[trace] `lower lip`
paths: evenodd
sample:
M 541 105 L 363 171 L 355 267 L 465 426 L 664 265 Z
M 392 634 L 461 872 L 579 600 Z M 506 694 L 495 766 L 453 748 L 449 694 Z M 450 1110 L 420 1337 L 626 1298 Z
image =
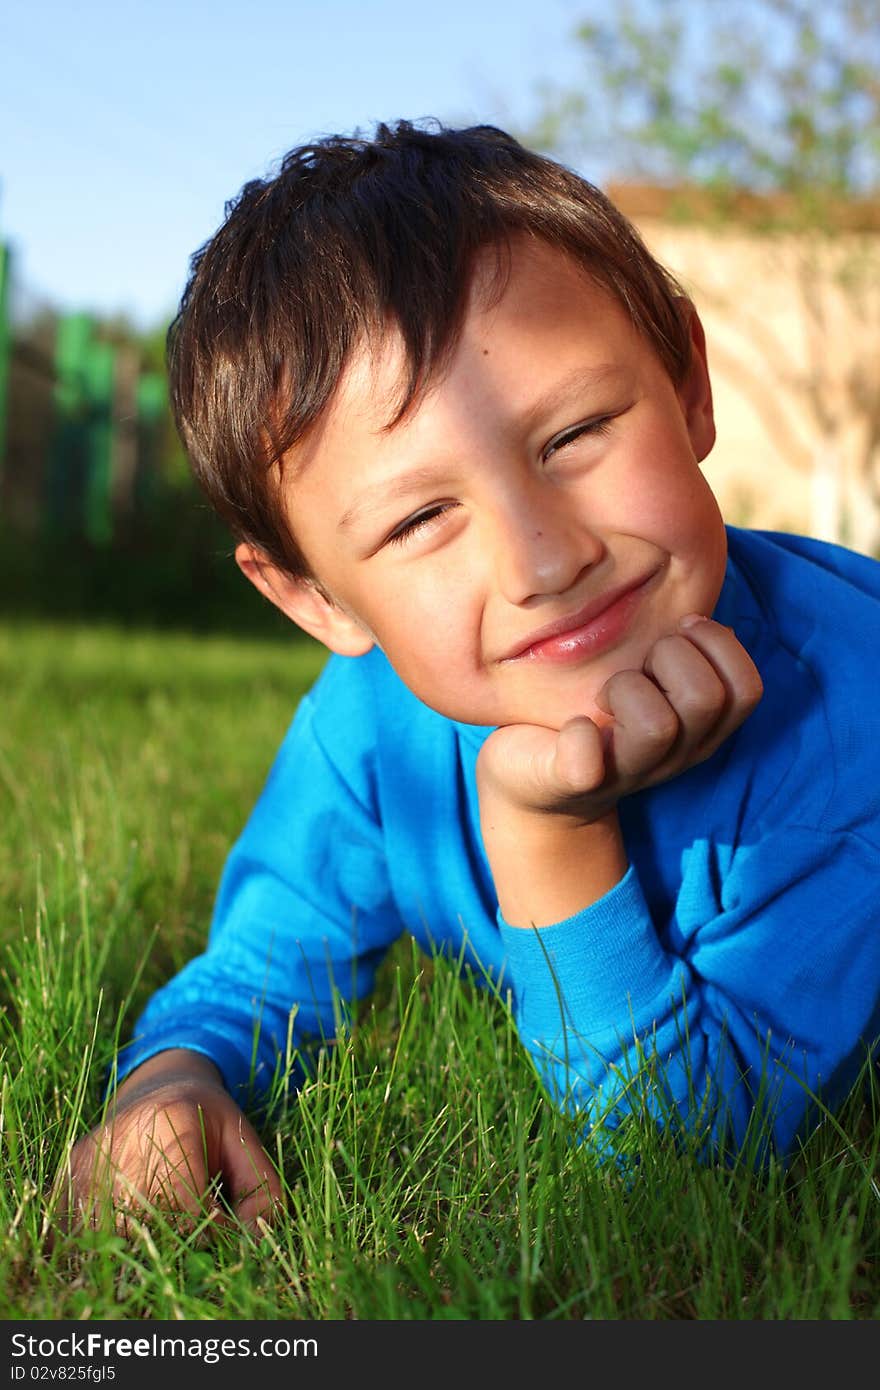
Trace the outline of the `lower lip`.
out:
M 537 660 L 560 664 L 575 663 L 594 656 L 612 647 L 625 635 L 631 620 L 654 576 L 629 591 L 584 625 L 534 644 L 514 659 L 519 661 Z

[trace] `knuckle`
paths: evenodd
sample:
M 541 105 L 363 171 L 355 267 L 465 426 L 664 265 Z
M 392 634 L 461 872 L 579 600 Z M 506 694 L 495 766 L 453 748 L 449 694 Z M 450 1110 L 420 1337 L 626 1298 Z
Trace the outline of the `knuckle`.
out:
M 604 765 L 595 761 L 580 760 L 576 765 L 572 762 L 563 763 L 558 772 L 558 791 L 564 796 L 576 796 L 593 790 L 601 782 L 604 771 Z
M 680 713 L 686 722 L 690 720 L 698 721 L 708 719 L 715 719 L 721 715 L 727 702 L 727 693 L 722 683 L 716 679 L 695 689 L 689 689 L 683 692 L 678 703 Z
M 591 736 L 584 731 L 578 730 L 560 734 L 554 764 L 555 780 L 562 794 L 575 795 L 594 788 L 604 775 L 604 760 L 600 742 L 597 736 Z
M 609 678 L 604 688 L 609 704 L 613 707 L 615 703 L 626 697 L 644 685 L 646 678 L 642 672 L 633 669 L 625 668 L 613 673 Z
M 740 701 L 749 708 L 754 708 L 762 699 L 764 692 L 763 682 L 757 670 L 753 670 L 753 672 L 745 682 Z
M 658 639 L 654 644 L 646 661 L 646 669 L 652 671 L 665 664 L 667 660 L 674 658 L 677 653 L 690 646 L 687 639 L 677 634 L 666 634 Z
M 633 673 L 627 669 L 621 669 L 612 673 L 605 685 L 605 689 L 610 693 L 621 688 Z
M 645 742 L 653 747 L 666 747 L 674 741 L 678 733 L 679 721 L 677 716 L 670 706 L 664 710 L 659 707 L 646 718 L 642 726 L 642 736 Z

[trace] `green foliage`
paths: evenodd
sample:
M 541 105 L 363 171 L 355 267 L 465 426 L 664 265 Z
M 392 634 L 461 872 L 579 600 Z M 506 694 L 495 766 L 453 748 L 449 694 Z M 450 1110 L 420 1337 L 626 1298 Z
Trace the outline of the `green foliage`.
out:
M 516 1035 L 507 999 L 460 980 L 453 961 L 425 959 L 405 940 L 394 950 L 354 1025 L 317 1057 L 310 1079 L 296 1095 L 278 1087 L 261 1131 L 284 1176 L 286 1211 L 262 1236 L 146 1212 L 118 1233 L 111 1218 L 68 1236 L 53 1229 L 52 1185 L 68 1144 L 100 1115 L 103 1069 L 152 989 L 200 947 L 225 850 L 249 809 L 296 702 L 324 659 L 316 646 L 19 624 L 0 635 L 0 673 L 8 695 L 0 741 L 3 915 L 0 931 L 0 1154 L 5 1180 L 0 1191 L 0 1316 L 9 1319 L 789 1319 L 875 1319 L 880 1311 L 876 1170 L 880 1137 L 880 1094 L 869 1070 L 841 1113 L 822 1124 L 787 1172 L 774 1166 L 758 1178 L 744 1163 L 698 1164 L 692 1152 L 659 1136 L 638 1109 L 632 1122 L 640 1166 L 624 1172 L 576 1143 L 576 1125 L 549 1106 Z
M 296 636 L 291 624 L 246 581 L 235 564 L 229 536 L 204 503 L 198 503 L 185 492 L 174 507 L 166 495 L 166 507 L 174 516 L 173 528 L 157 513 L 143 519 L 136 536 L 115 538 L 110 544 L 93 545 L 83 538 L 48 535 L 28 536 L 0 523 L 0 617 L 15 620 L 38 617 L 54 621 L 90 621 L 196 632 L 223 632 L 277 639 L 286 644 Z
M 583 81 L 575 93 L 544 88 L 544 111 L 532 138 L 549 148 L 583 156 L 611 152 L 618 164 L 612 174 L 725 191 L 743 189 L 790 196 L 786 215 L 800 222 L 822 220 L 839 200 L 868 196 L 880 186 L 880 9 L 879 0 L 839 0 L 819 7 L 806 0 L 731 0 L 728 4 L 697 6 L 678 0 L 648 7 L 626 0 L 615 7 L 587 3 L 588 15 L 573 35 L 584 63 Z

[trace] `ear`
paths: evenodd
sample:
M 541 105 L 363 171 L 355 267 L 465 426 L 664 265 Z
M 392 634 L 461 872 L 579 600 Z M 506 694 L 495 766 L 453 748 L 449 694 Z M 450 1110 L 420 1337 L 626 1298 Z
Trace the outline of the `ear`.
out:
M 292 576 L 277 567 L 258 548 L 241 542 L 235 549 L 235 560 L 242 572 L 258 591 L 299 627 L 335 653 L 348 656 L 364 655 L 375 643 L 373 636 L 354 616 L 347 613 L 328 597 L 314 579 Z
M 690 303 L 688 310 L 690 319 L 691 361 L 686 377 L 677 392 L 683 409 L 691 443 L 698 461 L 702 462 L 712 449 L 716 437 L 711 382 L 708 367 L 705 333 L 696 308 Z

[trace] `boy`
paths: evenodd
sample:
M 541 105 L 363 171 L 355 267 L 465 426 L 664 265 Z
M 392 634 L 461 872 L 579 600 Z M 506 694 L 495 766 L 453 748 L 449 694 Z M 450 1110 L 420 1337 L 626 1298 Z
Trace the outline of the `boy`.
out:
M 251 1221 L 280 1197 L 279 1178 L 235 1098 L 266 1085 L 287 1045 L 333 1029 L 333 992 L 363 998 L 384 951 L 406 929 L 427 948 L 441 943 L 513 991 L 519 1030 L 553 1097 L 582 1114 L 587 1139 L 605 1145 L 627 1110 L 625 1077 L 639 1044 L 659 1059 L 657 1113 L 693 1127 L 708 1104 L 717 1148 L 741 1142 L 752 1114 L 764 1105 L 778 1152 L 788 1154 L 811 1120 L 811 1095 L 839 1099 L 878 1036 L 880 781 L 873 659 L 880 644 L 880 564 L 806 539 L 726 529 L 699 466 L 715 440 L 704 336 L 694 308 L 598 190 L 489 126 L 457 131 L 400 123 L 369 140 L 332 138 L 289 154 L 276 178 L 247 185 L 214 238 L 197 254 L 168 347 L 175 416 L 198 478 L 238 538 L 237 564 L 269 600 L 335 654 L 297 715 L 222 879 L 208 949 L 150 1001 L 122 1062 L 113 1115 L 72 1151 L 69 1198 L 86 1207 L 100 1169 L 120 1200 L 162 1197 L 188 1208 L 221 1175 L 242 1220 Z

